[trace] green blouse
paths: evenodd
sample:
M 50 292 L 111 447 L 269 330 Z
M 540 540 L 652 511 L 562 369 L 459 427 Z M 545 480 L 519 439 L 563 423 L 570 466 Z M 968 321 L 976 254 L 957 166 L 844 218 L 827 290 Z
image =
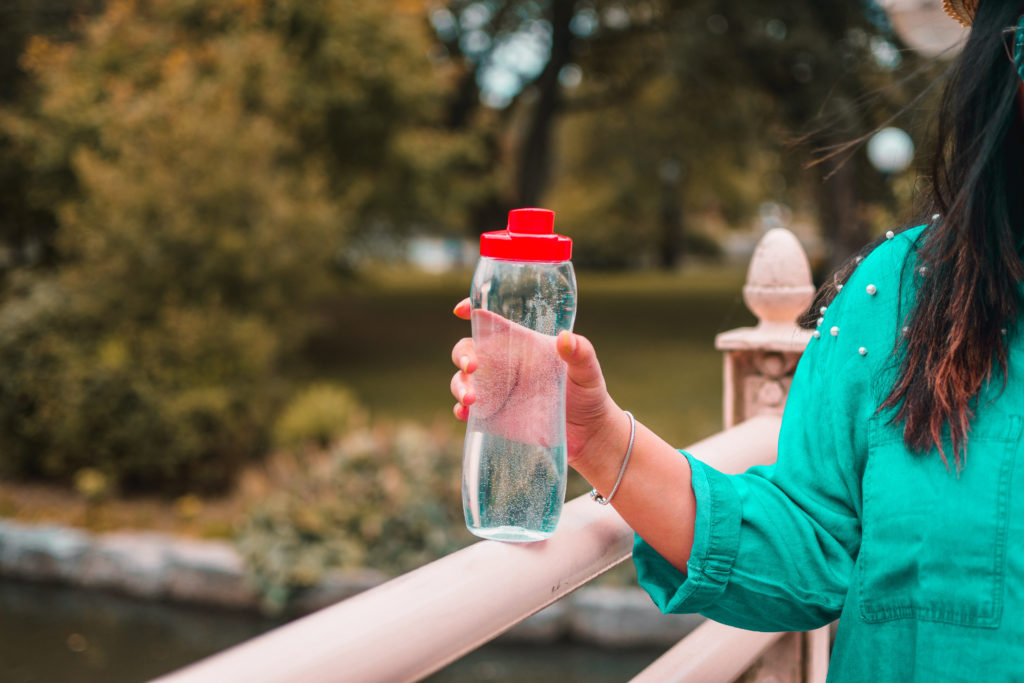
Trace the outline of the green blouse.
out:
M 640 582 L 663 612 L 698 612 L 723 623 L 754 630 L 809 630 L 840 619 L 829 675 L 829 681 L 1024 681 L 1024 462 L 1020 440 L 1024 415 L 1024 339 L 1012 330 L 1008 382 L 995 379 L 982 391 L 960 474 L 945 466 L 937 450 L 924 455 L 908 453 L 891 412 L 877 413 L 896 376 L 894 342 L 908 316 L 914 291 L 928 282 L 915 263 L 915 244 L 924 231 L 918 227 L 886 241 L 865 259 L 830 306 L 800 361 L 787 403 L 779 440 L 777 464 L 729 477 L 689 456 L 697 505 L 694 546 L 686 574 L 679 572 L 638 537 L 633 551 Z M 952 468 L 952 450 L 944 447 Z

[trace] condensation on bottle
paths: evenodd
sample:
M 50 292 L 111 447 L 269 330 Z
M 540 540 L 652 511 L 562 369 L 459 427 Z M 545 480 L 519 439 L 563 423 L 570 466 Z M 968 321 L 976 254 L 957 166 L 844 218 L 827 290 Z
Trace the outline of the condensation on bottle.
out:
M 529 208 L 510 211 L 507 229 L 482 234 L 480 253 L 471 288 L 473 342 L 478 362 L 473 378 L 476 400 L 470 407 L 463 457 L 462 495 L 466 524 L 472 533 L 483 538 L 514 542 L 541 541 L 554 533 L 563 506 L 567 475 L 565 416 L 566 365 L 557 355 L 555 341 L 559 332 L 572 329 L 576 313 L 577 285 L 571 261 L 571 239 L 554 233 L 554 212 L 545 209 Z

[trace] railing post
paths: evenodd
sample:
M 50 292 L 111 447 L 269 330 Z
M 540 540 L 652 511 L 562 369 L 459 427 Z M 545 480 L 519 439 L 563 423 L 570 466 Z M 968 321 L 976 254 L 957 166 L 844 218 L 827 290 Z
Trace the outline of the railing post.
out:
M 780 228 L 767 232 L 757 245 L 749 267 L 746 284 L 743 289 L 744 302 L 760 321 L 756 327 L 737 329 L 716 335 L 715 347 L 724 352 L 724 422 L 726 428 L 760 414 L 781 415 L 797 362 L 812 333 L 797 326 L 795 320 L 811 303 L 814 293 L 809 264 L 803 249 L 793 233 Z
M 745 303 L 759 320 L 757 327 L 736 329 L 716 336 L 716 348 L 724 352 L 724 423 L 726 428 L 758 415 L 782 415 L 797 363 L 812 333 L 796 325 L 797 318 L 812 303 L 814 291 L 809 264 L 803 248 L 792 233 L 783 229 L 773 229 L 765 234 L 754 251 L 743 292 Z M 790 634 L 776 641 L 740 680 L 816 683 L 823 680 L 827 669 L 829 630 L 825 628 L 803 634 Z

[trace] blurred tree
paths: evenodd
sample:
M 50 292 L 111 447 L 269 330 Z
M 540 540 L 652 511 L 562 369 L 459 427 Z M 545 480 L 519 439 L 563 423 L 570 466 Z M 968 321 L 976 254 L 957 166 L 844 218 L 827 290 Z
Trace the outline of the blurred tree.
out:
M 472 126 L 483 133 L 487 157 L 480 165 L 491 173 L 491 193 L 479 197 L 470 216 L 470 232 L 492 229 L 503 224 L 506 212 L 512 207 L 538 205 L 551 182 L 556 124 L 565 109 L 565 84 L 575 68 L 573 58 L 595 35 L 597 6 L 627 11 L 629 7 L 649 8 L 653 4 L 644 0 L 605 0 L 598 2 L 573 2 L 557 0 L 448 0 L 433 7 L 430 16 L 433 27 L 457 73 L 457 85 L 448 104 L 448 123 L 453 130 Z M 633 84 L 643 80 L 646 65 L 634 62 Z M 616 93 L 608 93 L 604 105 L 614 105 Z M 643 27 L 635 23 L 629 28 L 639 32 Z M 648 12 L 651 26 L 657 17 Z M 609 53 L 622 46 L 608 46 Z
M 389 228 L 414 221 L 428 225 L 447 220 L 466 202 L 451 201 L 451 193 L 471 192 L 475 180 L 458 168 L 475 154 L 472 138 L 439 125 L 440 105 L 446 87 L 443 69 L 433 62 L 423 9 L 401 0 L 368 3 L 355 0 L 155 0 L 149 3 L 112 0 L 99 15 L 83 21 L 72 42 L 33 37 L 20 60 L 33 77 L 31 96 L 0 116 L 0 129 L 29 169 L 29 198 L 36 210 L 53 212 L 57 226 L 52 243 L 60 265 L 52 276 L 13 272 L 0 316 L 0 355 L 9 371 L 0 380 L 0 470 L 68 478 L 81 467 L 96 467 L 123 487 L 219 488 L 229 482 L 239 463 L 263 449 L 278 380 L 276 369 L 306 331 L 312 305 L 327 291 L 329 267 L 359 226 Z
M 491 123 L 493 165 L 516 169 L 514 175 L 496 178 L 491 200 L 480 207 L 475 229 L 493 229 L 509 206 L 539 203 L 546 192 L 574 230 L 584 230 L 581 256 L 606 265 L 631 262 L 643 251 L 667 268 L 676 265 L 681 251 L 699 246 L 698 237 L 687 230 L 688 217 L 716 207 L 731 223 L 744 217 L 763 200 L 783 200 L 812 207 L 834 248 L 831 259 L 840 260 L 870 239 L 865 197 L 892 204 L 887 188 L 860 156 L 831 159 L 810 173 L 803 168 L 817 149 L 830 149 L 875 128 L 912 99 L 934 75 L 912 56 L 901 54 L 881 10 L 870 0 L 846 0 L 834 3 L 782 0 L 579 0 L 573 3 L 533 0 L 449 0 L 430 15 L 439 38 L 460 66 L 460 84 L 450 104 L 449 123 L 464 126 L 478 109 L 497 108 Z M 794 151 L 791 141 L 800 136 L 806 145 Z M 559 158 L 555 160 L 553 140 L 557 131 Z
M 785 0 L 766 0 L 756 3 L 733 0 L 705 0 L 698 2 L 677 2 L 672 23 L 679 38 L 675 61 L 681 68 L 681 87 L 709 102 L 721 113 L 735 106 L 736 100 L 752 95 L 760 99 L 746 125 L 761 132 L 770 151 L 781 160 L 778 170 L 787 189 L 771 189 L 762 196 L 812 204 L 830 250 L 828 268 L 834 268 L 872 239 L 877 228 L 870 223 L 869 201 L 891 206 L 895 201 L 890 188 L 854 146 L 804 173 L 806 163 L 861 137 L 892 119 L 937 78 L 939 67 L 928 68 L 913 52 L 902 52 L 883 12 L 871 0 L 847 0 L 827 3 Z M 712 78 L 729 85 L 727 90 L 708 82 Z M 792 150 L 792 142 L 799 137 L 803 143 Z
M 560 171 L 551 195 L 567 208 L 561 212 L 566 230 L 578 235 L 579 257 L 595 265 L 621 267 L 636 263 L 639 257 L 664 268 L 676 268 L 683 253 L 714 253 L 713 243 L 689 228 L 691 215 L 714 213 L 733 223 L 746 216 L 761 196 L 761 189 L 750 182 L 751 176 L 770 171 L 774 159 L 767 152 L 777 139 L 769 127 L 752 125 L 771 104 L 761 91 L 737 89 L 727 75 L 694 69 L 689 51 L 697 49 L 687 31 L 675 28 L 681 17 L 666 3 L 636 4 L 631 15 L 605 14 L 594 30 L 589 49 L 578 57 L 579 82 L 568 97 Z M 632 76 L 633 69 L 642 69 L 642 78 Z

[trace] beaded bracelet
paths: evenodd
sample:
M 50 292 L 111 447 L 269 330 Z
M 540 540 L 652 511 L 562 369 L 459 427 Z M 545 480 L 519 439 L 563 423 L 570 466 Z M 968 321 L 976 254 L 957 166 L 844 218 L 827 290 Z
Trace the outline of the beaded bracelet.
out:
M 633 414 L 629 411 L 623 411 L 630 421 L 630 435 L 627 450 L 617 479 L 608 497 L 601 496 L 595 488 L 590 493 L 591 498 L 596 502 L 602 505 L 608 505 L 616 493 L 621 483 L 633 449 L 636 429 L 636 422 Z

